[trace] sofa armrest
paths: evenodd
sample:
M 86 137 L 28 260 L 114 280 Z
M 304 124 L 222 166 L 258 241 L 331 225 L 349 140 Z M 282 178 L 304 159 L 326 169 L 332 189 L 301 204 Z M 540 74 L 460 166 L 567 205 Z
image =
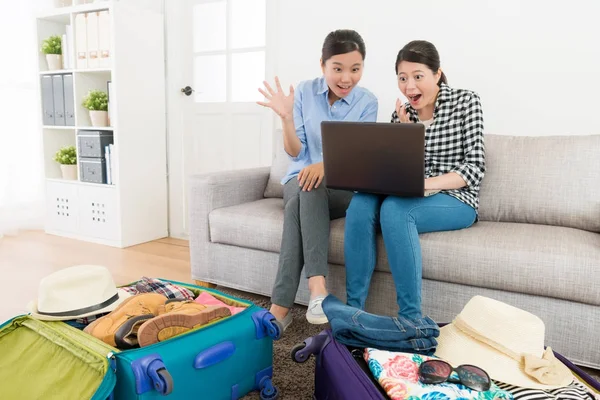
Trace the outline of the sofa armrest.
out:
M 209 281 L 211 276 L 208 249 L 210 242 L 209 213 L 215 209 L 232 206 L 258 200 L 264 198 L 264 192 L 269 178 L 270 168 L 266 167 L 250 169 L 192 175 L 189 179 L 188 208 L 190 256 L 191 260 L 192 275 L 194 279 Z

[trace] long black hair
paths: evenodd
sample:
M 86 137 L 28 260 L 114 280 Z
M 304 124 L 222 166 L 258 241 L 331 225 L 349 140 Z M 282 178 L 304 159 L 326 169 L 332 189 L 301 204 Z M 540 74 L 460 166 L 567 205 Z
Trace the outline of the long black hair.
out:
M 398 53 L 395 65 L 395 71 L 398 75 L 398 67 L 401 61 L 405 61 L 423 64 L 427 66 L 434 74 L 437 73 L 440 67 L 440 59 L 439 54 L 435 46 L 430 42 L 422 40 L 416 40 L 408 43 Z M 443 72 L 437 84 L 441 87 L 441 83 L 447 84 L 447 78 Z

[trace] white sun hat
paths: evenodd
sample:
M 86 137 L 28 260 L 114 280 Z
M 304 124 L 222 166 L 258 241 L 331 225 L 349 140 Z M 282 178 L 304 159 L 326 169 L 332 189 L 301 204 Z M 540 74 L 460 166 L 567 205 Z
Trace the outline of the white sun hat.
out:
M 455 366 L 463 364 L 472 364 L 485 370 L 493 380 L 527 388 L 542 389 L 551 389 L 568 386 L 575 379 L 569 369 L 555 357 L 550 347 L 544 349 L 545 331 L 544 323 L 539 317 L 520 309 L 493 299 L 481 296 L 475 296 L 466 305 L 452 323 L 441 328 L 435 356 L 447 361 Z
M 95 265 L 78 265 L 59 270 L 43 278 L 39 283 L 38 298 L 29 303 L 28 308 L 31 316 L 36 319 L 49 321 L 58 320 L 71 320 L 109 312 L 115 309 L 122 301 L 131 296 L 126 290 L 117 289 L 110 273 L 106 267 Z

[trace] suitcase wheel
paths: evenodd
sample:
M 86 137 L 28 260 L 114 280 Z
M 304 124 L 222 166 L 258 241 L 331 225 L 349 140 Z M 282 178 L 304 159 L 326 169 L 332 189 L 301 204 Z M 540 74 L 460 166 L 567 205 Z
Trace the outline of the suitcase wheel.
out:
M 273 400 L 278 398 L 278 391 L 277 387 L 273 386 L 270 378 L 266 378 L 261 381 L 260 399 L 263 400 Z
M 322 331 L 322 332 L 315 336 L 307 338 L 302 342 L 297 344 L 292 348 L 291 352 L 291 356 L 292 360 L 298 363 L 302 363 L 308 360 L 312 354 L 316 355 L 318 357 L 326 346 L 330 343 L 331 339 L 326 333 L 326 331 Z
M 296 344 L 292 349 L 291 352 L 291 356 L 292 360 L 298 363 L 302 363 L 306 362 L 312 353 L 308 352 L 304 352 L 302 351 L 306 346 L 306 342 Z
M 281 322 L 274 318 L 270 320 L 271 325 L 268 329 L 268 333 L 271 338 L 275 340 L 281 339 L 280 338 L 283 332 L 283 326 Z
M 283 332 L 283 325 L 269 312 L 265 310 L 261 310 L 252 314 L 252 319 L 255 325 L 256 329 L 256 338 L 261 339 L 267 336 L 275 340 L 280 339 Z
M 163 395 L 168 395 L 172 392 L 173 388 L 173 381 L 172 377 L 169 372 L 165 369 L 160 369 L 156 371 L 158 378 L 153 382 L 156 390 Z
M 159 354 L 150 354 L 146 356 L 132 361 L 131 366 L 135 378 L 136 392 L 139 395 L 155 390 L 162 395 L 169 395 L 173 390 L 174 385 L 173 380 Z

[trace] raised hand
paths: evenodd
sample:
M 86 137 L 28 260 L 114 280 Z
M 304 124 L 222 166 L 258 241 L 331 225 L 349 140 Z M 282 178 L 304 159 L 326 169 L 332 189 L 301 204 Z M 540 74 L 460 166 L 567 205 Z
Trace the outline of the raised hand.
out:
M 401 99 L 397 99 L 396 104 L 396 112 L 400 121 L 400 122 L 405 123 L 411 122 L 405 105 L 399 100 Z
M 262 81 L 267 91 L 266 93 L 262 88 L 257 89 L 267 100 L 267 102 L 257 102 L 259 105 L 270 108 L 283 119 L 288 119 L 293 117 L 294 95 L 294 89 L 292 85 L 290 85 L 290 93 L 286 96 L 282 88 L 278 77 L 276 75 L 275 80 L 277 91 L 273 90 L 267 81 Z

